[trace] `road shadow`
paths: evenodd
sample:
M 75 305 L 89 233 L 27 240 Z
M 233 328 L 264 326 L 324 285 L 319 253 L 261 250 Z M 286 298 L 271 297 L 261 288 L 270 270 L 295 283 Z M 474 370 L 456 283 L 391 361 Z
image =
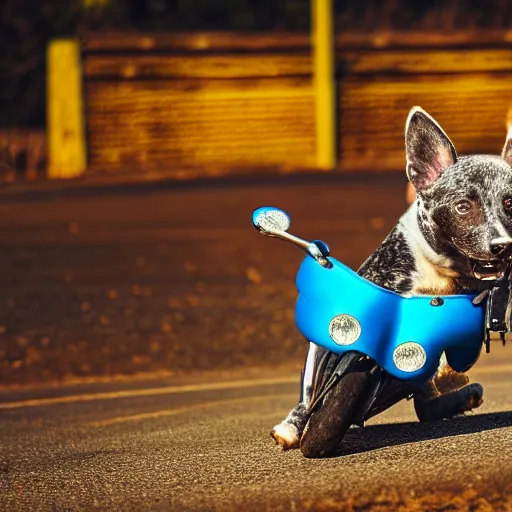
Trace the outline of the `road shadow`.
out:
M 351 429 L 345 436 L 334 457 L 338 457 L 380 449 L 381 448 L 444 438 L 493 430 L 512 426 L 512 412 L 496 412 L 433 422 L 426 423 L 414 422 L 391 424 L 370 425 L 360 429 Z

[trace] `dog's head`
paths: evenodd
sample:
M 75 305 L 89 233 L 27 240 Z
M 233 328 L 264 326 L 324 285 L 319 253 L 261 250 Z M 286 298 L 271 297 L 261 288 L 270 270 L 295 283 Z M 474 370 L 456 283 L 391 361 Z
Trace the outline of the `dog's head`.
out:
M 484 155 L 458 156 L 451 141 L 436 121 L 418 106 L 410 111 L 406 126 L 407 175 L 416 190 L 417 196 L 419 226 L 428 242 L 437 253 L 447 256 L 453 261 L 453 265 L 461 274 L 482 279 L 492 278 L 501 272 L 512 252 L 512 129 L 508 135 L 501 157 Z

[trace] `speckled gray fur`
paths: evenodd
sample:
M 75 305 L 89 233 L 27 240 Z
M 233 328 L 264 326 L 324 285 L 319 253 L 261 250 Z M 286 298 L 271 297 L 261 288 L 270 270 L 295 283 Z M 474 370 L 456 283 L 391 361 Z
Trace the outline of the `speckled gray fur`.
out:
M 400 293 L 412 295 L 433 293 L 481 290 L 487 284 L 474 278 L 473 268 L 476 261 L 496 261 L 497 257 L 492 251 L 492 241 L 501 240 L 511 242 L 512 224 L 512 211 L 504 208 L 505 198 L 512 198 L 512 171 L 506 151 L 510 144 L 506 143 L 503 156 L 484 155 L 458 156 L 452 143 L 436 122 L 421 109 L 416 108 L 411 111 L 406 128 L 407 173 L 417 192 L 417 201 L 402 218 L 399 224 L 368 259 L 359 270 L 360 275 L 382 286 Z M 468 213 L 462 215 L 455 210 L 460 201 L 467 201 L 471 207 Z M 431 267 L 429 277 L 425 273 L 425 267 L 429 263 Z M 419 258 L 423 262 L 420 269 Z
M 385 288 L 401 293 L 408 293 L 412 290 L 413 282 L 412 275 L 416 268 L 413 255 L 408 242 L 404 234 L 395 227 L 393 230 L 379 247 L 365 262 L 358 271 L 361 276 Z
M 435 120 L 417 106 L 410 113 L 406 125 L 406 137 L 407 175 L 417 191 L 417 200 L 407 211 L 381 245 L 371 254 L 358 271 L 360 275 L 380 286 L 408 296 L 423 294 L 444 294 L 479 291 L 489 287 L 491 282 L 476 279 L 473 272 L 475 261 L 499 261 L 492 249 L 498 240 L 512 249 L 512 208 L 508 209 L 504 206 L 507 198 L 512 198 L 512 130 L 509 134 L 501 157 L 488 155 L 457 156 L 454 146 Z M 273 431 L 274 438 L 285 448 L 295 447 L 307 421 L 307 408 L 300 402 L 277 427 L 294 426 L 298 436 L 292 444 L 289 439 L 282 439 Z M 459 209 L 461 201 L 468 205 L 468 211 L 461 214 Z

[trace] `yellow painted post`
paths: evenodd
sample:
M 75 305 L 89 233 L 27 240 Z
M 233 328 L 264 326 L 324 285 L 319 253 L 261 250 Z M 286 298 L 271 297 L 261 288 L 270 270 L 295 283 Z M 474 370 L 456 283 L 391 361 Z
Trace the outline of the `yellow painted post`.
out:
M 334 62 L 335 64 L 334 18 L 333 0 L 311 0 L 313 61 L 313 80 L 315 99 L 317 166 L 324 169 L 332 169 L 336 167 L 337 160 L 336 143 L 336 104 Z
M 406 188 L 406 200 L 408 204 L 412 204 L 415 201 L 416 197 L 416 192 L 412 184 L 413 183 L 408 182 Z
M 55 40 L 49 43 L 47 54 L 47 120 L 48 142 L 48 163 L 47 174 L 50 179 L 67 178 L 73 178 L 82 174 L 86 168 L 86 147 L 84 131 L 82 84 L 80 49 L 78 41 L 74 40 Z

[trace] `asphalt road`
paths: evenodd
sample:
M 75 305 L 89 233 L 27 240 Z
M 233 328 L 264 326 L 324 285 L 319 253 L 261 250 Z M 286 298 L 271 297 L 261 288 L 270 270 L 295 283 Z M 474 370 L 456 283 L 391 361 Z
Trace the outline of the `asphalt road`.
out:
M 0 393 L 0 510 L 294 510 L 512 510 L 512 398 L 510 394 L 512 375 L 512 348 L 495 343 L 489 356 L 483 354 L 471 376 L 485 385 L 485 403 L 473 416 L 430 424 L 417 424 L 410 402 L 403 402 L 370 422 L 364 429 L 351 430 L 338 457 L 322 460 L 305 460 L 298 451 L 282 453 L 273 443 L 268 433 L 295 401 L 298 384 L 298 372 L 292 368 L 247 370 L 222 374 L 198 374 L 161 381 L 133 381 L 5 392 Z

